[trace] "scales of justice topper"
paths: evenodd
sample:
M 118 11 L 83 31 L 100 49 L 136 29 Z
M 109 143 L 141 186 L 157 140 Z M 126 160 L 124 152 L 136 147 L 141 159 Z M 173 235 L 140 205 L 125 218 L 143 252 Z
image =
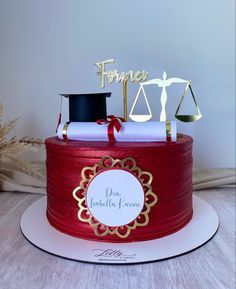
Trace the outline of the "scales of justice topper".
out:
M 147 80 L 148 76 L 148 72 L 144 71 L 145 70 L 135 72 L 131 70 L 128 72 L 118 72 L 116 69 L 108 71 L 106 69 L 106 64 L 111 64 L 116 62 L 112 59 L 94 63 L 98 68 L 98 74 L 100 78 L 100 87 L 104 89 L 106 81 L 110 83 L 116 82 L 117 83 L 123 82 L 123 92 L 124 114 L 124 118 L 126 122 L 128 119 L 128 107 L 127 109 L 128 97 L 127 90 L 128 82 L 139 83 L 139 88 L 131 108 L 129 115 L 130 119 L 136 122 L 146 122 L 152 118 L 152 113 L 144 87 L 150 85 L 156 85 L 162 89 L 160 99 L 161 106 L 160 121 L 166 121 L 166 105 L 168 96 L 167 95 L 167 88 L 174 84 L 182 83 L 186 84 L 185 88 L 178 105 L 175 113 L 175 117 L 179 120 L 185 122 L 192 122 L 197 120 L 202 117 L 200 110 L 195 97 L 189 80 L 182 79 L 177 77 L 167 78 L 166 72 L 163 73 L 162 79 L 157 78 L 155 79 Z M 188 91 L 189 89 L 192 97 L 197 113 L 192 115 L 181 115 L 179 112 L 183 103 L 183 101 Z M 139 98 L 142 92 L 148 110 L 148 114 L 134 114 L 134 110 Z

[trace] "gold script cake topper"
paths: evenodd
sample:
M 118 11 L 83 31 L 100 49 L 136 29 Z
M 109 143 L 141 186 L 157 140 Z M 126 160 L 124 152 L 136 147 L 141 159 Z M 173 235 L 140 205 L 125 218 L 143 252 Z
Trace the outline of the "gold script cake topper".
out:
M 126 238 L 130 235 L 131 231 L 141 226 L 146 226 L 149 222 L 149 213 L 152 207 L 156 204 L 158 199 L 156 195 L 152 190 L 152 185 L 151 185 L 153 178 L 152 174 L 150 172 L 144 171 L 139 167 L 138 167 L 134 158 L 130 157 L 122 159 L 114 159 L 110 156 L 103 156 L 98 163 L 91 167 L 84 167 L 81 172 L 81 180 L 79 186 L 73 190 L 73 196 L 78 203 L 78 211 L 77 215 L 79 221 L 87 223 L 92 227 L 94 232 L 96 236 L 102 237 L 108 235 L 115 235 L 121 238 Z M 121 226 L 110 226 L 103 224 L 96 219 L 93 215 L 89 209 L 86 197 L 87 192 L 90 185 L 97 175 L 101 175 L 103 172 L 115 170 L 115 169 L 124 171 L 128 172 L 134 176 L 140 183 L 143 189 L 143 198 L 144 202 L 140 212 L 138 216 L 133 220 L 129 223 Z M 113 218 L 110 214 L 108 218 Z
M 144 70 L 140 71 L 133 71 L 131 70 L 127 72 L 118 72 L 118 69 L 106 71 L 106 65 L 114 63 L 116 61 L 113 59 L 107 59 L 109 60 L 100 61 L 95 63 L 95 64 L 98 68 L 98 74 L 100 78 L 100 87 L 103 88 L 105 87 L 105 83 L 106 79 L 109 83 L 117 82 L 116 83 L 124 82 L 125 81 L 129 81 L 137 83 L 147 80 L 148 76 L 148 72 Z
M 144 70 L 140 70 L 136 71 L 130 70 L 127 72 L 118 72 L 118 69 L 106 71 L 106 65 L 114 63 L 116 61 L 113 59 L 107 59 L 109 60 L 100 61 L 95 63 L 96 67 L 97 66 L 98 70 L 97 74 L 99 75 L 100 81 L 100 87 L 104 89 L 106 81 L 108 81 L 108 83 L 113 83 L 114 81 L 117 83 L 123 82 L 123 98 L 124 114 L 124 118 L 126 122 L 128 119 L 128 97 L 127 90 L 128 82 L 138 83 L 147 80 L 148 76 L 148 72 Z

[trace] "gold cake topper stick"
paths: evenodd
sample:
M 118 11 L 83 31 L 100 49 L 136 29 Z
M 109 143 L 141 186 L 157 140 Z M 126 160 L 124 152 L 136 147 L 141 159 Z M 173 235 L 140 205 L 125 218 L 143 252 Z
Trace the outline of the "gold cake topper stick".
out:
M 127 90 L 128 85 L 128 81 L 134 82 L 135 83 L 139 83 L 143 81 L 147 80 L 148 74 L 149 73 L 143 70 L 141 71 L 135 71 L 135 72 L 131 70 L 127 72 L 120 72 L 119 73 L 117 69 L 114 70 L 106 71 L 106 65 L 114 63 L 116 61 L 113 59 L 108 59 L 108 60 L 97 62 L 94 64 L 98 67 L 98 71 L 97 74 L 99 75 L 100 79 L 100 86 L 101 88 L 105 88 L 106 80 L 107 80 L 109 84 L 114 82 L 118 83 L 122 82 L 123 84 L 123 100 L 124 114 L 124 118 L 127 122 L 128 118 L 128 88 Z
M 128 104 L 127 88 L 128 81 L 125 79 L 123 82 L 123 97 L 124 113 L 124 118 L 126 122 L 128 119 L 128 106 L 127 102 Z

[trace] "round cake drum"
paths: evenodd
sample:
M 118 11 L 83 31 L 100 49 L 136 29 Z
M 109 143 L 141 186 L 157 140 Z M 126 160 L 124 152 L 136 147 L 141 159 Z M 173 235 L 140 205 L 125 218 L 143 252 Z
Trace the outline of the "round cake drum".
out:
M 182 229 L 177 232 L 166 237 L 156 239 L 148 241 L 144 241 L 127 243 L 114 243 L 90 241 L 73 237 L 60 232 L 52 227 L 49 223 L 46 217 L 46 197 L 41 198 L 31 205 L 24 213 L 21 220 L 21 228 L 24 235 L 29 241 L 37 247 L 45 251 L 58 256 L 70 259 L 87 262 L 113 264 L 125 264 L 140 263 L 160 260 L 180 255 L 188 252 L 206 243 L 214 235 L 218 228 L 219 224 L 219 219 L 214 209 L 206 202 L 194 195 L 193 198 L 193 216 L 190 222 Z

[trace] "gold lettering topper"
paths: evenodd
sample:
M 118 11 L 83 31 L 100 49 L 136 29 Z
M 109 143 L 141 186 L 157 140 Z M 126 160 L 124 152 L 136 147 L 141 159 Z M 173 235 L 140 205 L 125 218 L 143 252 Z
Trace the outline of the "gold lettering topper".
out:
M 135 71 L 135 72 L 131 70 L 127 72 L 118 72 L 118 69 L 106 71 L 106 65 L 114 63 L 116 61 L 113 59 L 108 59 L 108 60 L 97 62 L 95 64 L 98 68 L 98 74 L 100 78 L 100 87 L 104 89 L 107 80 L 110 84 L 114 82 L 118 83 L 122 82 L 123 84 L 123 93 L 124 113 L 124 118 L 126 122 L 128 119 L 128 111 L 127 102 L 128 104 L 127 87 L 128 81 L 135 83 L 138 83 L 147 80 L 148 76 L 148 72 L 144 70 L 140 71 Z
M 160 95 L 161 108 L 160 121 L 166 121 L 167 88 L 173 84 L 184 83 L 186 84 L 183 94 L 176 110 L 175 117 L 179 120 L 185 122 L 190 122 L 198 120 L 202 117 L 201 113 L 189 81 L 184 79 L 174 77 L 168 78 L 166 72 L 163 73 L 162 79 L 153 79 L 146 81 L 148 77 L 148 72 L 144 71 L 145 70 L 135 72 L 131 70 L 127 72 L 118 72 L 118 70 L 114 70 L 106 71 L 106 65 L 116 62 L 112 59 L 94 63 L 98 68 L 98 73 L 97 73 L 100 77 L 100 87 L 104 89 L 106 81 L 110 83 L 116 82 L 117 83 L 123 82 L 123 91 L 124 113 L 124 118 L 126 122 L 128 120 L 127 95 L 127 85 L 128 81 L 139 83 L 139 87 L 140 86 L 134 101 L 129 115 L 129 118 L 137 122 L 144 122 L 149 120 L 152 118 L 152 114 L 144 88 L 144 86 L 153 85 L 153 84 L 159 86 L 161 89 L 161 97 Z M 189 115 L 183 115 L 179 113 L 181 107 L 184 99 L 187 93 L 189 88 L 197 113 Z M 133 112 L 141 93 L 143 94 L 146 105 L 148 109 L 148 114 L 135 114 Z

